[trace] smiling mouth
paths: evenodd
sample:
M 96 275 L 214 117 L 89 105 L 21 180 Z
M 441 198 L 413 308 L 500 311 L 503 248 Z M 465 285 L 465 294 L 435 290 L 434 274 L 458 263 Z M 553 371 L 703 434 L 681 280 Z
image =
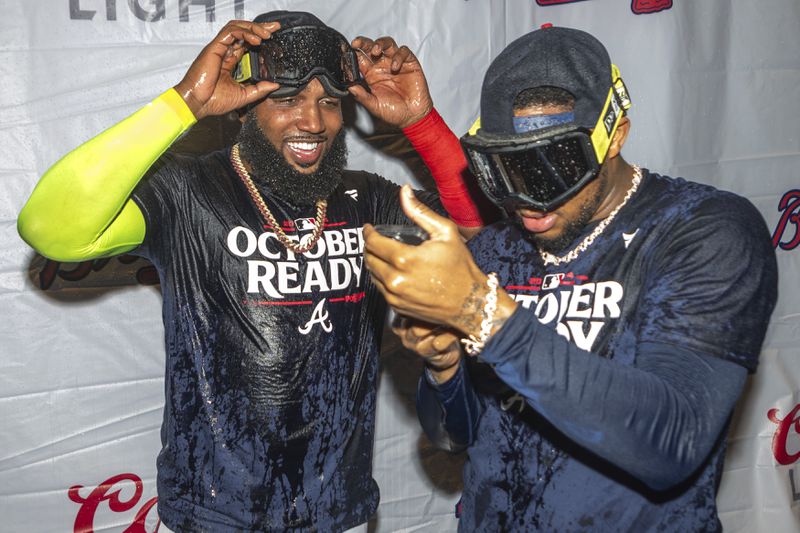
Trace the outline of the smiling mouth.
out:
M 292 160 L 302 167 L 308 167 L 312 166 L 318 162 L 322 155 L 324 142 L 320 140 L 296 140 L 292 141 L 286 141 L 285 144 L 292 158 Z
M 289 142 L 287 143 L 293 150 L 304 151 L 308 152 L 313 151 L 319 146 L 320 142 Z

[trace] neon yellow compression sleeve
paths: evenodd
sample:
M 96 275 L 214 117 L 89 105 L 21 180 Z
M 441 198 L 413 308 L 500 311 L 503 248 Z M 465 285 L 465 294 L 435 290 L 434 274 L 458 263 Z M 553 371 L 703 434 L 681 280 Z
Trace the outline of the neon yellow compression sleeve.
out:
M 174 89 L 170 89 L 130 116 L 80 146 L 55 163 L 42 177 L 19 214 L 17 225 L 20 236 L 40 254 L 57 261 L 74 262 L 115 255 L 132 250 L 142 243 L 145 233 L 145 220 L 139 208 L 130 198 L 131 192 L 147 171 L 178 137 L 197 121 L 182 98 Z

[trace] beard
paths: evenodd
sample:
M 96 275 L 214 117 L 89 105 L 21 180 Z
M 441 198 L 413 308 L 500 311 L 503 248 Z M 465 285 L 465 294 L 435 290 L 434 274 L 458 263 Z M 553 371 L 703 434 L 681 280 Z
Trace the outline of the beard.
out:
M 596 203 L 591 204 L 587 203 L 581 206 L 578 216 L 574 219 L 566 223 L 561 233 L 553 238 L 545 238 L 538 235 L 525 232 L 541 251 L 547 252 L 553 254 L 558 254 L 566 249 L 582 232 L 591 219 L 600 202 L 598 198 Z M 520 226 L 523 224 L 518 220 Z
M 576 217 L 566 222 L 561 232 L 556 236 L 549 238 L 527 232 L 518 214 L 514 216 L 515 220 L 518 226 L 523 229 L 523 233 L 542 251 L 557 255 L 565 250 L 579 237 L 596 213 L 606 194 L 608 187 L 607 176 L 602 172 L 594 179 L 598 180 L 596 191 L 581 203 Z
M 269 192 L 296 207 L 311 207 L 319 200 L 327 198 L 342 181 L 342 172 L 347 161 L 347 149 L 344 130 L 339 131 L 329 149 L 323 156 L 318 169 L 310 174 L 303 174 L 292 167 L 278 150 L 267 138 L 256 119 L 255 112 L 250 110 L 236 138 L 243 159 L 249 164 L 254 182 L 261 188 L 266 188 Z

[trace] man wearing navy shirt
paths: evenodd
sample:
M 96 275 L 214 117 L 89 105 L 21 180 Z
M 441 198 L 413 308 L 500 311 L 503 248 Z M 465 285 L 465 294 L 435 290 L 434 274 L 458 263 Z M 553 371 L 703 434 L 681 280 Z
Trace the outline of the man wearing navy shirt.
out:
M 432 236 L 418 247 L 403 246 L 365 228 L 366 266 L 390 305 L 407 319 L 397 330 L 405 344 L 425 357 L 426 369 L 418 388 L 418 414 L 426 432 L 440 447 L 467 452 L 459 529 L 463 531 L 720 531 L 715 499 L 721 476 L 730 417 L 749 372 L 754 372 L 777 291 L 776 261 L 765 222 L 751 203 L 739 196 L 678 178 L 670 178 L 625 162 L 620 151 L 632 126 L 626 114 L 631 102 L 619 72 L 601 43 L 583 31 L 545 26 L 512 42 L 491 64 L 482 85 L 480 126 L 461 139 L 473 173 L 486 194 L 509 214 L 509 219 L 492 225 L 463 245 L 453 224 L 429 211 L 406 187 L 400 197 L 406 213 Z
M 364 524 L 378 507 L 379 490 L 371 475 L 379 349 L 386 305 L 363 270 L 363 223 L 398 224 L 407 220 L 397 204 L 398 185 L 370 173 L 347 170 L 341 99 L 350 94 L 376 116 L 402 129 L 431 169 L 440 189 L 441 204 L 466 227 L 475 225 L 477 214 L 459 175 L 466 164 L 456 138 L 434 111 L 419 63 L 406 47 L 398 47 L 392 39 L 357 39 L 352 43 L 310 13 L 275 11 L 248 21 L 229 21 L 198 56 L 180 82 L 134 114 L 72 151 L 46 172 L 17 220 L 21 236 L 43 255 L 61 261 L 79 261 L 129 252 L 148 258 L 158 270 L 161 283 L 166 352 L 165 402 L 158 467 L 158 513 L 165 526 L 179 532 L 302 531 L 342 531 Z M 246 109 L 240 134 L 231 148 L 196 157 L 164 155 L 174 141 L 200 118 Z M 442 155 L 430 154 L 431 145 L 456 147 Z M 424 194 L 429 203 L 438 204 L 434 193 Z

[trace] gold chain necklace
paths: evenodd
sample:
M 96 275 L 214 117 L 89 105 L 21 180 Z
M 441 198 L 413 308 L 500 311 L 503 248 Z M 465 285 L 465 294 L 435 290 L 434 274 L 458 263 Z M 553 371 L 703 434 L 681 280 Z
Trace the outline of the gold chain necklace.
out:
M 569 262 L 577 258 L 580 253 L 586 250 L 614 219 L 617 214 L 637 190 L 642 178 L 642 172 L 640 167 L 633 165 L 634 173 L 631 187 L 626 193 L 621 203 L 605 218 L 601 221 L 598 225 L 579 245 L 563 256 L 556 256 L 540 249 L 539 252 L 543 260 L 545 265 L 551 264 L 556 266 L 560 264 Z
M 241 179 L 254 203 L 267 223 L 274 232 L 278 240 L 288 249 L 297 254 L 302 254 L 314 248 L 322 233 L 326 214 L 327 200 L 318 200 L 316 204 L 316 216 L 313 230 L 309 238 L 305 240 L 305 244 L 296 243 L 289 239 L 276 220 L 266 204 L 241 160 L 239 152 L 239 144 L 232 146 L 230 158 L 232 165 Z

